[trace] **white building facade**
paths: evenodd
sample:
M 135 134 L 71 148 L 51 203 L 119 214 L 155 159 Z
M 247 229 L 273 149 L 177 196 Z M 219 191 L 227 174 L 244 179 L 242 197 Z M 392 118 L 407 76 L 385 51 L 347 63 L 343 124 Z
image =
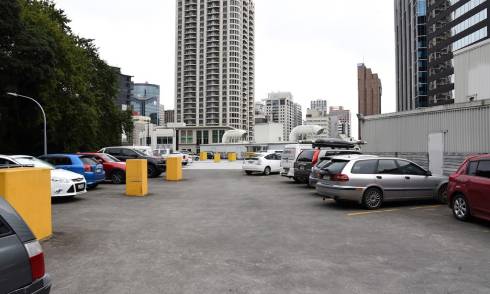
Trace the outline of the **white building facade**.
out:
M 302 124 L 302 111 L 301 106 L 293 101 L 293 95 L 289 92 L 275 92 L 269 94 L 267 99 L 264 99 L 265 108 L 266 114 L 270 122 L 283 124 L 283 138 L 289 138 L 289 135 L 294 128 Z

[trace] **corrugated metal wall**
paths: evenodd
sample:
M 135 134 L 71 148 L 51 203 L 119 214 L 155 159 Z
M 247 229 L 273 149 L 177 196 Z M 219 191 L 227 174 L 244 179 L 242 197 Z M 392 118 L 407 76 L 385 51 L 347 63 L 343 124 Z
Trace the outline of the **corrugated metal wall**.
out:
M 456 102 L 464 102 L 468 101 L 468 97 L 479 93 L 477 99 L 490 99 L 490 84 L 489 80 L 490 70 L 490 40 L 485 41 L 456 52 L 454 58 L 455 80 L 455 86 Z
M 430 133 L 445 132 L 445 153 L 490 153 L 490 99 L 476 102 L 437 107 L 429 109 L 400 113 L 366 117 L 361 124 L 362 139 L 367 141 L 367 145 L 363 147 L 363 151 L 368 153 L 391 152 L 428 152 L 428 137 Z

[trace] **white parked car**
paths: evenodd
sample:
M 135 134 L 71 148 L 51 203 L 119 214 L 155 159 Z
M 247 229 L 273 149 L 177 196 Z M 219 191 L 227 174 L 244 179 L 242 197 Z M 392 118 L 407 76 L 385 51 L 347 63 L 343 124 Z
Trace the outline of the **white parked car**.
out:
M 69 171 L 61 169 L 57 169 L 52 165 L 44 161 L 31 156 L 21 155 L 17 155 L 9 157 L 21 165 L 28 165 L 33 166 L 39 168 L 46 168 L 51 169 L 51 195 L 53 198 L 62 197 L 73 197 L 87 192 L 86 188 L 87 186 L 85 178 L 79 174 Z
M 249 175 L 253 173 L 261 173 L 265 175 L 269 175 L 272 173 L 276 173 L 280 172 L 281 168 L 281 155 L 277 153 L 273 152 L 269 152 L 265 153 L 257 153 L 256 156 L 247 159 L 243 161 L 242 169 Z
M 174 152 L 169 149 L 157 149 L 153 151 L 153 156 L 161 157 L 165 159 L 169 158 L 170 157 L 180 157 L 182 160 L 182 164 L 185 165 L 191 164 L 193 161 L 191 157 L 188 154 L 180 152 Z

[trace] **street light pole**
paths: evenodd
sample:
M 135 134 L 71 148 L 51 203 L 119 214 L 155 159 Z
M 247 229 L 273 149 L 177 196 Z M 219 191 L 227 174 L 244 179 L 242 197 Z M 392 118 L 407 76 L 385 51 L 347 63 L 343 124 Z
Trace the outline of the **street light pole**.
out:
M 43 116 L 44 124 L 44 155 L 47 155 L 47 128 L 46 115 L 44 110 L 40 103 L 39 103 L 33 98 L 15 93 L 12 93 L 8 92 L 7 95 L 15 97 L 19 97 L 31 100 L 32 101 L 40 108 Z

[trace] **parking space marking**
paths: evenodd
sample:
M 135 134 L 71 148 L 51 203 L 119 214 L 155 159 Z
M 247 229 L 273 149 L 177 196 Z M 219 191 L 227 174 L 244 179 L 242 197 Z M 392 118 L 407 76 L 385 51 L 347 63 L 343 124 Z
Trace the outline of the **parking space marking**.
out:
M 358 212 L 348 213 L 347 216 L 359 216 L 371 214 L 376 214 L 390 212 L 398 211 L 401 209 L 388 209 L 384 210 L 368 211 L 362 212 Z
M 419 206 L 410 208 L 410 210 L 425 209 L 429 209 L 438 208 L 443 206 L 445 205 L 440 204 L 442 205 L 437 205 L 423 206 Z

